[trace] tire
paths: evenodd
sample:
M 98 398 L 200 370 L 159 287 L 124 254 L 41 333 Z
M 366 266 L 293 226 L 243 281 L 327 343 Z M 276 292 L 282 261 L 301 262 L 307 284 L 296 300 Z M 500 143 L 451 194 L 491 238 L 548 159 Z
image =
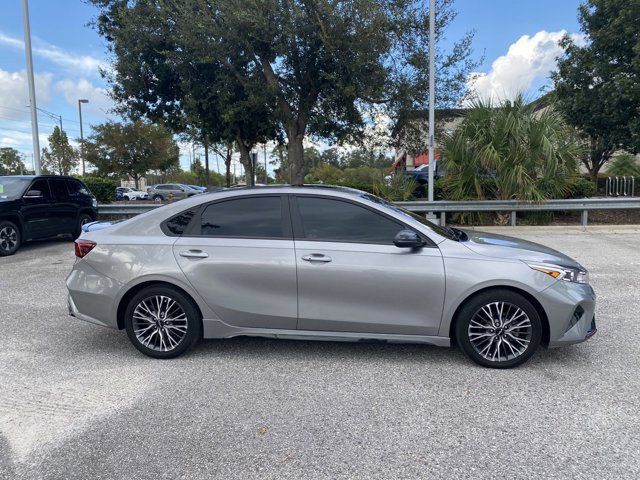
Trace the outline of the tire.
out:
M 510 290 L 502 289 L 495 289 L 478 294 L 466 302 L 460 310 L 455 321 L 455 338 L 462 351 L 472 360 L 479 365 L 491 368 L 511 368 L 522 364 L 534 355 L 541 341 L 542 335 L 542 325 L 540 317 L 534 306 L 523 296 Z
M 73 238 L 74 240 L 78 238 L 81 234 L 82 232 L 82 228 L 85 224 L 93 221 L 93 218 L 89 215 L 85 213 L 81 213 L 78 218 L 78 221 L 76 229 L 73 234 Z
M 130 341 L 139 351 L 150 357 L 160 359 L 174 358 L 184 353 L 200 339 L 202 330 L 202 320 L 197 308 L 190 298 L 176 289 L 166 286 L 150 286 L 137 293 L 129 302 L 125 311 L 125 328 Z M 162 315 L 168 313 L 171 317 L 170 324 Z
M 5 220 L 6 221 L 0 221 L 0 256 L 6 256 L 13 255 L 20 247 L 22 239 L 19 227 L 13 222 Z
M 152 197 L 153 201 L 158 202 L 159 202 L 163 201 L 163 197 L 160 195 L 155 195 Z

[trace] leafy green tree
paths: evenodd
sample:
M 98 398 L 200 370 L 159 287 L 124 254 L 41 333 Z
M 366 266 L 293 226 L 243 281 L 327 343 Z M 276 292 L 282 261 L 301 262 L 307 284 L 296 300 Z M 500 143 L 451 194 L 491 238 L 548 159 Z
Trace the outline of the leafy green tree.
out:
M 608 166 L 607 171 L 608 174 L 618 176 L 627 176 L 640 177 L 640 162 L 637 156 L 626 154 L 618 155 L 613 158 Z
M 42 154 L 41 166 L 44 173 L 52 173 L 60 175 L 69 175 L 74 168 L 78 165 L 79 159 L 77 152 L 70 144 L 66 133 L 56 126 L 51 134 L 48 138 L 49 146 L 43 149 Z
M 622 149 L 637 153 L 640 149 L 640 0 L 587 0 L 579 7 L 579 18 L 582 32 L 588 36 L 586 45 L 580 45 L 567 36 L 560 42 L 566 52 L 558 61 L 558 70 L 553 76 L 558 108 L 570 124 L 575 127 L 587 137 L 588 149 L 582 159 L 593 180 L 597 180 L 598 172 L 617 150 Z
M 130 0 L 90 0 L 102 10 L 97 22 L 98 29 L 109 42 L 116 59 L 116 72 L 120 71 L 120 58 L 127 57 L 126 63 L 160 63 L 152 74 L 140 76 L 143 87 L 126 102 L 152 104 L 158 99 L 157 91 L 178 88 L 179 81 L 171 80 L 172 70 L 181 79 L 177 66 L 182 64 L 201 65 L 213 69 L 221 92 L 233 91 L 239 87 L 244 91 L 242 98 L 259 108 L 261 103 L 273 111 L 285 135 L 291 183 L 302 183 L 305 172 L 303 140 L 306 136 L 341 141 L 359 141 L 366 129 L 370 106 L 380 105 L 392 119 L 403 109 L 425 108 L 428 99 L 428 18 L 421 2 L 413 0 L 350 0 L 338 2 L 333 0 Z M 468 33 L 447 51 L 438 50 L 439 99 L 454 103 L 465 90 L 467 75 L 475 65 L 470 61 L 472 33 Z M 440 36 L 455 17 L 452 0 L 438 0 L 436 35 Z M 146 42 L 147 33 L 156 41 L 148 48 L 136 48 Z M 183 63 L 172 61 L 186 49 Z M 180 110 L 184 102 L 178 101 L 168 105 Z M 116 73 L 116 84 L 127 76 Z M 207 89 L 215 97 L 219 90 Z M 223 102 L 222 105 L 237 105 L 237 102 Z M 156 76 L 158 70 L 169 73 Z M 131 27 L 120 30 L 125 23 Z
M 528 104 L 520 94 L 515 100 L 496 105 L 484 100 L 476 100 L 465 116 L 460 126 L 452 133 L 446 136 L 442 151 L 444 168 L 446 172 L 446 189 L 450 199 L 459 200 L 484 199 L 490 198 L 537 201 L 565 196 L 577 174 L 577 159 L 583 148 L 581 143 L 577 142 L 560 114 L 552 108 L 536 112 L 534 105 Z
M 165 172 L 173 168 L 179 169 L 179 148 L 170 131 L 163 126 L 146 123 L 137 120 L 129 123 L 123 123 L 109 122 L 92 127 L 94 132 L 85 143 L 85 154 L 88 161 L 96 166 L 99 174 L 107 176 L 113 175 L 133 177 L 136 188 L 139 188 L 139 180 L 149 172 Z
M 129 2 L 117 0 L 92 0 L 102 11 L 96 22 L 98 30 L 109 42 L 109 49 L 114 55 L 114 68 L 108 76 L 113 88 L 113 98 L 119 102 L 119 111 L 135 118 L 141 116 L 164 124 L 174 132 L 185 135 L 205 148 L 205 172 L 209 176 L 209 145 L 235 143 L 249 183 L 253 180 L 250 152 L 255 145 L 275 136 L 273 113 L 275 98 L 265 87 L 261 77 L 257 78 L 257 70 L 248 67 L 246 59 L 230 49 L 223 58 L 214 57 L 204 43 L 193 37 L 193 15 L 189 12 L 185 13 L 179 3 L 161 0 L 144 0 Z M 231 71 L 223 65 L 232 61 L 235 70 Z M 187 14 L 189 20 L 182 18 L 181 14 Z
M 22 160 L 22 157 L 18 150 L 10 147 L 0 148 L 0 175 L 13 175 L 25 173 L 26 168 Z

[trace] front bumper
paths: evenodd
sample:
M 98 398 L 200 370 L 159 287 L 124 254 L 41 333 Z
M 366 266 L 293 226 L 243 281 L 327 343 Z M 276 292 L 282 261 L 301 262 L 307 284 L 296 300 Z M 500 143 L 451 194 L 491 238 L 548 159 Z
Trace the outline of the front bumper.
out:
M 590 285 L 576 284 L 563 281 L 559 281 L 541 292 L 537 297 L 547 314 L 549 325 L 549 347 L 553 347 L 584 342 L 593 336 L 597 331 L 595 316 L 596 295 Z

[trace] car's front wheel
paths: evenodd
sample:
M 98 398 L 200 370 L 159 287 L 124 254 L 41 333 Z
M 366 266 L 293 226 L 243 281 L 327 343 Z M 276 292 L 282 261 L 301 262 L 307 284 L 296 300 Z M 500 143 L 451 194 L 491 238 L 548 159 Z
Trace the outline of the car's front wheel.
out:
M 154 358 L 164 359 L 177 357 L 183 353 L 195 343 L 201 337 L 202 323 L 199 313 L 192 300 L 176 289 L 166 286 L 151 286 L 137 293 L 128 303 L 125 313 L 125 329 L 130 340 L 137 349 L 143 353 Z
M 85 213 L 81 213 L 78 218 L 78 220 L 76 228 L 74 232 L 73 233 L 73 238 L 76 239 L 81 235 L 82 231 L 82 227 L 86 224 L 92 222 L 93 220 L 91 216 Z
M 523 296 L 510 290 L 497 289 L 480 293 L 471 299 L 462 307 L 457 316 L 455 327 L 456 340 L 464 353 L 479 365 L 494 368 L 512 368 L 525 362 L 536 352 L 542 337 L 542 324 L 539 314 L 532 304 Z
M 17 225 L 10 221 L 0 221 L 0 256 L 7 256 L 12 255 L 19 249 L 21 242 L 21 236 L 20 231 Z

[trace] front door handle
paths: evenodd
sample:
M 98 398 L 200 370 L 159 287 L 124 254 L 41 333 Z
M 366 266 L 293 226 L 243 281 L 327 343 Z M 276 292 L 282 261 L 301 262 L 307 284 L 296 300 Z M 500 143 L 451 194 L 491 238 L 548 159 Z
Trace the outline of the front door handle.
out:
M 306 255 L 302 257 L 302 260 L 310 262 L 318 262 L 327 263 L 332 261 L 332 258 L 328 256 L 321 254 L 312 254 L 310 255 Z
M 187 251 L 181 251 L 179 254 L 180 256 L 188 258 L 207 258 L 209 255 L 205 252 L 201 250 L 189 250 Z

